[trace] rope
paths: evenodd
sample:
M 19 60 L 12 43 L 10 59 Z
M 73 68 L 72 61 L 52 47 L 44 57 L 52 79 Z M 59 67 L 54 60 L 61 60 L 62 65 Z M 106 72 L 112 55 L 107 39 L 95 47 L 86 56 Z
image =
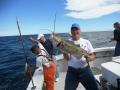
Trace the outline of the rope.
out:
M 41 56 L 45 57 L 50 61 L 52 61 L 52 57 L 51 59 L 50 56 L 46 50 L 42 49 L 40 50 L 42 50 L 47 54 L 45 55 L 38 55 Z

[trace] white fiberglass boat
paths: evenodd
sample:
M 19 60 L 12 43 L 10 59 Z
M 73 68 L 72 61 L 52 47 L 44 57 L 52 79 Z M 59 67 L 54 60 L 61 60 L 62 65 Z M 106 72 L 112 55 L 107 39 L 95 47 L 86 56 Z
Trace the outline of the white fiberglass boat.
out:
M 114 47 L 107 47 L 103 48 L 94 48 L 95 56 L 95 60 L 90 62 L 89 64 L 90 64 L 91 69 L 93 73 L 97 83 L 100 90 L 120 90 L 120 62 L 120 56 L 116 57 L 113 57 L 114 53 Z M 59 55 L 57 55 L 53 57 L 57 60 L 58 66 L 57 64 L 60 74 L 60 80 L 57 82 L 55 82 L 55 90 L 64 90 L 65 79 L 66 73 L 68 67 L 67 60 L 64 59 L 62 54 Z M 32 81 L 30 81 L 29 86 L 28 84 L 27 90 L 41 90 L 46 90 L 46 87 L 44 82 L 43 71 L 43 70 L 44 69 L 40 68 L 36 70 L 33 76 L 33 81 L 34 85 L 36 88 L 34 89 L 33 86 Z M 76 90 L 84 90 L 86 89 L 82 86 L 81 82 Z M 119 89 L 117 89 L 118 87 Z

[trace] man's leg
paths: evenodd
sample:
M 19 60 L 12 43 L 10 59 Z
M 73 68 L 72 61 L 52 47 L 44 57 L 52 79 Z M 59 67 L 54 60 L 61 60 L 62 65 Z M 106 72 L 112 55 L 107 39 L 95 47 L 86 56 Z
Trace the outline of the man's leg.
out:
M 120 44 L 117 43 L 115 49 L 114 57 L 115 56 L 120 56 Z
M 79 80 L 79 75 L 78 71 L 72 70 L 72 69 L 68 67 L 67 74 L 66 75 L 65 86 L 64 90 L 76 90 L 77 86 L 78 88 Z
M 87 90 L 99 90 L 96 82 L 93 74 L 92 75 L 92 70 L 91 72 L 89 65 L 86 69 L 81 71 L 80 78 L 81 78 L 80 81 L 85 88 Z
M 54 60 L 56 67 L 55 75 L 56 79 L 55 81 L 58 81 L 59 79 L 59 73 L 58 69 L 57 62 L 56 58 L 52 55 L 52 59 Z

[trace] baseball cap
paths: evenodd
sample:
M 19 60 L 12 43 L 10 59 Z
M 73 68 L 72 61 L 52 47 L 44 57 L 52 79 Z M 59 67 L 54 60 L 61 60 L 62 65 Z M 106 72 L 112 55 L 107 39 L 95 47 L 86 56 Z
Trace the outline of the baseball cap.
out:
M 80 29 L 80 26 L 78 24 L 74 23 L 73 25 L 72 23 L 71 30 L 74 26 L 75 27 L 79 29 Z
M 37 37 L 38 40 L 45 35 L 42 34 L 38 34 L 38 39 Z

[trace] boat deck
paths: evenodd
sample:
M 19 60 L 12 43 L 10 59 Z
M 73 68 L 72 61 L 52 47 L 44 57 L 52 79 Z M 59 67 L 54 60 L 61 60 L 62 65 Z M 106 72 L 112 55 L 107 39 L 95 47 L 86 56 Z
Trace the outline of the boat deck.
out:
M 107 83 L 106 82 L 104 83 L 105 82 L 100 83 L 99 77 L 101 78 L 103 72 L 101 70 L 101 64 L 107 62 L 109 62 L 113 60 L 114 51 L 114 47 L 107 47 L 103 48 L 98 48 L 94 49 L 95 53 L 95 59 L 93 61 L 89 62 L 90 67 L 93 73 L 99 88 L 101 88 L 103 90 L 101 86 L 104 86 L 102 85 Z M 57 60 L 57 64 L 58 70 L 60 73 L 60 80 L 57 82 L 55 82 L 55 89 L 53 90 L 64 90 L 65 81 L 66 73 L 68 67 L 68 63 L 67 60 L 64 59 L 63 54 L 59 54 L 61 55 L 53 55 L 53 58 Z M 43 74 L 43 70 L 41 70 L 37 69 L 34 74 L 33 76 L 33 80 L 36 87 L 36 90 L 46 90 L 46 86 L 44 82 Z M 75 90 L 85 90 L 85 88 L 81 85 L 83 84 L 79 84 L 78 88 Z M 31 90 L 31 87 L 33 87 L 31 80 L 27 88 L 27 90 Z M 119 60 L 120 58 L 120 57 L 118 58 Z M 103 80 L 103 79 L 104 78 L 100 79 Z M 106 90 L 106 88 L 104 89 Z
M 67 72 L 60 72 L 60 78 L 58 82 L 55 82 L 55 89 L 53 90 L 64 90 L 65 81 L 66 73 Z M 91 69 L 97 81 L 98 82 L 99 82 L 99 76 L 101 75 L 101 71 L 100 68 L 96 67 L 91 67 Z M 77 89 L 75 90 L 86 90 L 80 82 L 79 85 Z M 44 82 L 43 89 L 44 90 L 46 90 L 45 85 L 45 84 Z M 98 85 L 98 87 L 100 87 L 99 84 Z
M 55 82 L 55 90 L 64 90 L 64 89 L 65 82 L 66 72 L 61 72 L 60 75 L 60 80 L 57 82 Z M 84 90 L 86 89 L 82 86 L 81 82 L 76 90 Z

